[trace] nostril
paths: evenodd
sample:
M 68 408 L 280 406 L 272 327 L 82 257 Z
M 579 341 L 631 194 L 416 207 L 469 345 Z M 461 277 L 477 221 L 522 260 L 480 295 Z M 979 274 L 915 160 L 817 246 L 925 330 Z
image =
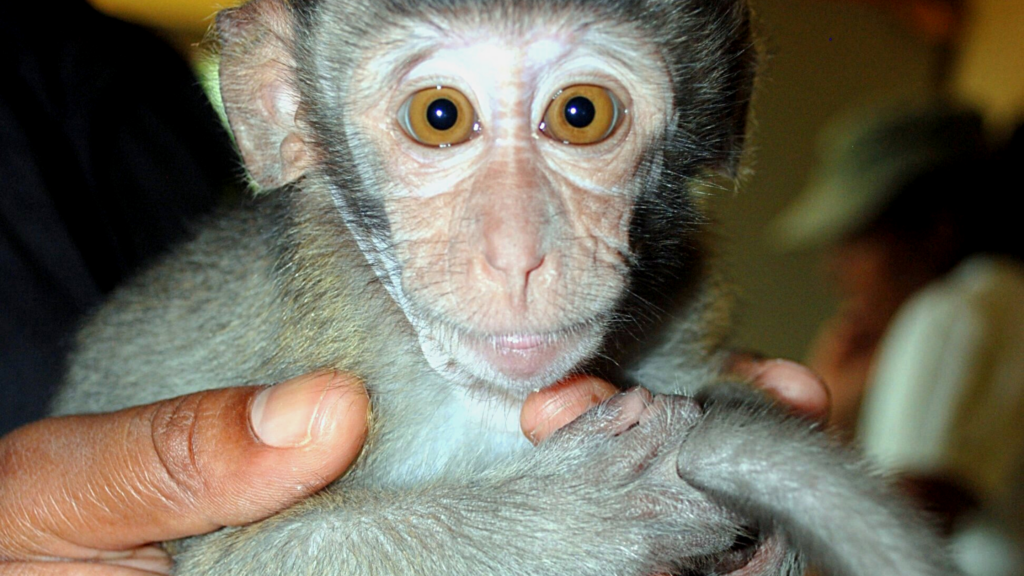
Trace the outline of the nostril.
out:
M 538 258 L 531 264 L 525 267 L 525 273 L 528 277 L 530 273 L 531 273 L 541 268 L 544 264 L 546 257 L 542 255 Z
M 519 242 L 501 241 L 492 241 L 488 239 L 484 252 L 484 259 L 490 268 L 502 274 L 507 282 L 514 284 L 525 283 L 531 273 L 541 268 L 544 264 L 546 256 L 539 248 L 536 241 Z

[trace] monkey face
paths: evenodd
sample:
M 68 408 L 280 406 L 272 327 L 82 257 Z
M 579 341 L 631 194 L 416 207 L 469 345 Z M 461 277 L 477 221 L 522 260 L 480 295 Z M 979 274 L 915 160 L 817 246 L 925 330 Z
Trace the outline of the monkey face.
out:
M 392 293 L 418 332 L 423 349 L 434 368 L 462 380 L 480 380 L 522 393 L 555 381 L 598 347 L 610 314 L 628 284 L 630 224 L 648 144 L 664 131 L 672 102 L 668 77 L 654 49 L 633 42 L 625 52 L 621 41 L 610 42 L 612 31 L 587 30 L 561 22 L 539 22 L 536 27 L 513 29 L 450 26 L 442 30 L 414 28 L 397 51 L 393 41 L 382 55 L 370 54 L 353 78 L 354 85 L 388 87 L 385 91 L 354 100 L 347 137 L 373 151 L 373 162 L 362 162 L 364 179 L 386 213 Z
M 218 26 L 224 43 L 221 87 L 226 111 L 251 176 L 264 189 L 293 184 L 302 195 L 328 196 L 379 279 L 412 325 L 430 366 L 455 382 L 523 396 L 529 391 L 555 381 L 595 353 L 620 310 L 649 300 L 675 272 L 654 278 L 651 271 L 674 269 L 698 219 L 691 207 L 690 185 L 706 169 L 734 170 L 742 135 L 751 67 L 745 39 L 745 12 L 715 3 L 701 7 L 708 19 L 690 19 L 671 2 L 642 2 L 638 13 L 602 14 L 614 5 L 580 2 L 404 3 L 393 12 L 374 2 L 322 2 L 292 13 L 281 2 L 252 2 Z

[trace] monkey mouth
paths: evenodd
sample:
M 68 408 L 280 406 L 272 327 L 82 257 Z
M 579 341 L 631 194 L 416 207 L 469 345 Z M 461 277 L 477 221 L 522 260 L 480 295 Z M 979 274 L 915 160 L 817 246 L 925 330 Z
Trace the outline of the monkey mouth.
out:
M 568 374 L 597 351 L 602 341 L 606 324 L 601 317 L 595 317 L 551 330 L 521 331 L 482 331 L 448 322 L 420 322 L 417 330 L 424 357 L 435 371 L 457 383 L 474 388 L 482 385 L 520 397 L 554 383 Z
M 489 336 L 471 343 L 471 347 L 485 361 L 503 374 L 516 379 L 530 379 L 544 372 L 562 356 L 564 349 L 573 347 L 571 334 L 513 334 Z
M 491 380 L 511 382 L 538 387 L 549 384 L 563 376 L 592 352 L 601 336 L 585 324 L 545 333 L 477 334 L 464 332 L 458 336 L 459 343 L 485 368 L 477 374 Z

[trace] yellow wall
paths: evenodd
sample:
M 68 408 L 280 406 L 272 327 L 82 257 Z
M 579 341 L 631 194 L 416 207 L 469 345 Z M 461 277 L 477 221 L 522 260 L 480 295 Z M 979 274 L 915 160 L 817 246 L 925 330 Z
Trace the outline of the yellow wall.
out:
M 172 31 L 176 33 L 191 33 L 200 37 L 212 22 L 212 16 L 220 9 L 238 4 L 241 0 L 90 0 L 91 5 L 104 12 L 131 21 L 148 26 Z
M 818 251 L 781 252 L 771 243 L 766 230 L 772 218 L 801 191 L 817 158 L 815 144 L 818 133 L 835 115 L 873 103 L 921 100 L 933 95 L 937 54 L 926 41 L 909 30 L 896 16 L 865 3 L 813 0 L 752 0 L 765 44 L 764 66 L 754 104 L 750 157 L 753 173 L 735 194 L 720 192 L 712 197 L 723 241 L 722 252 L 728 275 L 739 297 L 735 318 L 737 344 L 773 355 L 801 358 L 821 321 L 834 311 L 835 302 L 824 280 Z
M 981 107 L 985 112 L 992 125 L 999 128 L 1007 128 L 1012 123 L 1021 121 L 1024 114 L 1024 3 L 1020 0 L 974 0 L 971 5 L 960 55 L 952 76 L 952 90 L 958 96 Z

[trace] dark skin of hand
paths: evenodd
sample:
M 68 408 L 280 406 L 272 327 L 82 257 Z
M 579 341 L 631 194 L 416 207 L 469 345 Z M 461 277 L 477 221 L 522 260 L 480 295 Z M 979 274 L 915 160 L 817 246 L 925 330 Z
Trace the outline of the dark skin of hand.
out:
M 21 428 L 0 439 L 0 576 L 59 574 L 131 576 L 169 573 L 170 559 L 155 543 L 205 533 L 222 527 L 247 524 L 267 517 L 322 488 L 354 462 L 365 436 L 368 401 L 365 391 L 351 376 L 330 373 L 303 376 L 268 388 L 244 387 L 213 390 L 108 414 L 45 419 Z M 521 413 L 523 433 L 535 443 L 618 391 L 609 383 L 590 377 L 575 377 L 530 395 Z M 808 370 L 794 363 L 737 356 L 732 370 L 805 416 L 824 419 L 830 404 L 825 386 Z

